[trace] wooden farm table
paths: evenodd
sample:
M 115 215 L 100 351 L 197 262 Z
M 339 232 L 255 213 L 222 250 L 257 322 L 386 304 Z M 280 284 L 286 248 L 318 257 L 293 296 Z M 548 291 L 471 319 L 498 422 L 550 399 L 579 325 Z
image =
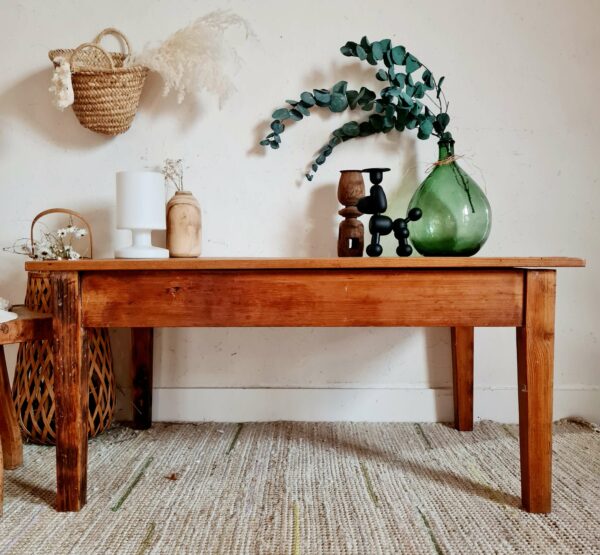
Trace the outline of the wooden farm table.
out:
M 530 512 L 545 513 L 551 510 L 552 401 L 555 299 L 555 267 L 584 267 L 584 260 L 571 258 L 476 258 L 198 259 L 142 260 L 100 260 L 27 262 L 27 271 L 48 273 L 52 282 L 55 344 L 55 380 L 57 440 L 57 511 L 79 511 L 86 503 L 88 383 L 84 329 L 90 327 L 132 328 L 132 372 L 135 410 L 134 425 L 140 428 L 151 426 L 151 408 L 153 327 L 281 326 L 286 327 L 309 326 L 451 326 L 455 424 L 457 430 L 470 431 L 473 425 L 473 329 L 477 326 L 515 327 L 517 340 L 522 506 Z

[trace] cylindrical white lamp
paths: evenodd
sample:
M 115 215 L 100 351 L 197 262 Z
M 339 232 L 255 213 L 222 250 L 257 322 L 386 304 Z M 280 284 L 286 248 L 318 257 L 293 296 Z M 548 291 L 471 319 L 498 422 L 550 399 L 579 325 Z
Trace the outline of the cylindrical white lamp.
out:
M 132 245 L 115 251 L 116 258 L 140 259 L 149 258 L 169 258 L 169 250 L 152 246 L 151 237 L 151 230 L 166 230 L 165 195 L 164 177 L 162 173 L 150 171 L 122 171 L 116 173 L 116 185 L 117 229 L 130 229 L 132 233 Z

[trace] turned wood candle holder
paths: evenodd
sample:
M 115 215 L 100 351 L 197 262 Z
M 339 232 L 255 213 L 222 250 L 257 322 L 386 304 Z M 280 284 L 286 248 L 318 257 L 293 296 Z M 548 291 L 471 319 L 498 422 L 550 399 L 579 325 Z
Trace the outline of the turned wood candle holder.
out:
M 338 257 L 362 257 L 364 249 L 364 226 L 358 219 L 362 214 L 357 207 L 358 200 L 365 195 L 365 186 L 361 170 L 341 170 L 341 174 L 337 193 L 339 202 L 345 206 L 337 212 L 345 219 L 339 224 L 338 245 Z

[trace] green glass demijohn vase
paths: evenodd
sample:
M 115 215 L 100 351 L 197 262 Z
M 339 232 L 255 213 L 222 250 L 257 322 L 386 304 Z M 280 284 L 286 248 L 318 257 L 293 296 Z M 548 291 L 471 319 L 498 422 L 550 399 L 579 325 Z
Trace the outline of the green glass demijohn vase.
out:
M 415 192 L 409 204 L 409 209 L 416 207 L 422 209 L 422 219 L 410 223 L 410 239 L 417 251 L 424 256 L 472 256 L 478 252 L 489 236 L 491 225 L 491 208 L 483 191 L 471 177 L 456 163 L 454 155 L 454 141 L 449 134 L 445 134 L 439 142 L 439 159 L 431 172 Z

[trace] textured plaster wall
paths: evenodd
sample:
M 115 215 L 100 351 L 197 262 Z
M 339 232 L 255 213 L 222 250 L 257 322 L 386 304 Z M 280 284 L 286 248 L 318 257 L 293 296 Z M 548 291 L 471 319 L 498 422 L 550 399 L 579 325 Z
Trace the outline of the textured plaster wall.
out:
M 273 108 L 305 89 L 330 85 L 343 78 L 353 85 L 377 85 L 371 68 L 340 56 L 339 46 L 364 34 L 405 44 L 437 74 L 444 74 L 458 153 L 466 155 L 461 162 L 486 189 L 494 212 L 493 231 L 481 255 L 574 255 L 588 258 L 588 269 L 560 271 L 558 281 L 556 360 L 556 416 L 580 415 L 600 421 L 599 262 L 600 238 L 597 136 L 600 123 L 598 59 L 600 54 L 600 3 L 594 1 L 458 1 L 451 4 L 430 1 L 360 2 L 354 0 L 294 3 L 283 1 L 83 1 L 1 1 L 0 144 L 0 246 L 26 235 L 33 215 L 47 207 L 66 206 L 82 211 L 94 227 L 96 256 L 111 256 L 115 246 L 127 241 L 127 233 L 114 230 L 114 175 L 117 170 L 154 166 L 167 157 L 184 157 L 187 167 L 185 181 L 203 205 L 205 256 L 335 256 L 337 208 L 335 192 L 339 168 L 390 165 L 385 183 L 394 213 L 400 213 L 436 155 L 435 142 L 418 142 L 413 134 L 381 136 L 342 145 L 311 184 L 300 179 L 307 160 L 347 115 L 317 114 L 286 131 L 282 150 L 266 153 L 257 146 Z M 155 357 L 156 417 L 162 419 L 258 419 L 265 418 L 427 420 L 451 419 L 450 331 L 443 329 L 254 329 L 158 330 Z M 221 109 L 215 99 L 205 95 L 180 107 L 173 98 L 162 99 L 159 78 L 150 77 L 132 130 L 111 140 L 81 128 L 71 111 L 61 113 L 52 108 L 47 90 L 51 70 L 46 53 L 51 48 L 78 45 L 108 25 L 125 30 L 135 47 L 163 37 L 217 6 L 231 8 L 251 22 L 257 41 L 232 33 L 230 39 L 239 45 L 243 65 L 232 73 L 238 89 Z M 517 420 L 514 332 L 487 328 L 476 332 L 476 417 Z M 25 292 L 24 259 L 0 252 L 0 294 L 20 302 Z M 121 414 L 127 416 L 126 335 L 116 331 L 113 336 L 119 374 Z M 9 349 L 9 365 L 17 350 Z

